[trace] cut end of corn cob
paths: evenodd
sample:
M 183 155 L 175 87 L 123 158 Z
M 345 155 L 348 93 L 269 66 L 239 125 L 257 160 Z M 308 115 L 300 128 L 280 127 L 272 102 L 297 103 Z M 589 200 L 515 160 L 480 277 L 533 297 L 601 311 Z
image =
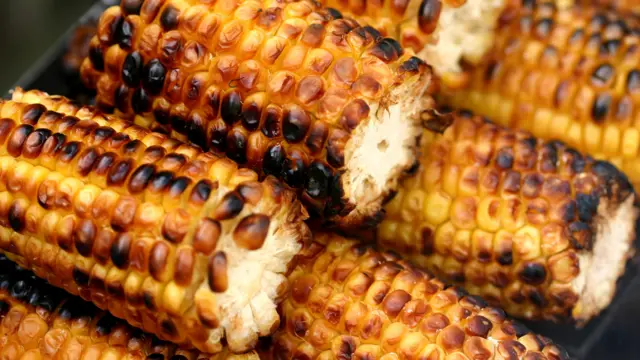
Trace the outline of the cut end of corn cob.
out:
M 612 163 L 626 174 L 638 191 L 640 183 L 640 110 L 638 94 L 640 90 L 640 47 L 638 43 L 640 31 L 640 17 L 587 3 L 560 10 L 552 1 L 526 2 L 519 10 L 501 18 L 493 48 L 479 66 L 468 67 L 469 81 L 466 88 L 449 91 L 443 85 L 440 103 L 471 110 L 503 125 L 529 131 L 536 137 L 547 140 L 560 140 L 581 152 Z
M 131 117 L 143 126 L 168 133 L 181 140 L 188 140 L 205 149 L 224 154 L 241 165 L 256 170 L 261 176 L 274 175 L 299 191 L 304 202 L 314 213 L 340 225 L 349 225 L 376 217 L 382 200 L 396 183 L 417 147 L 415 138 L 420 135 L 418 111 L 420 98 L 431 81 L 431 68 L 392 39 L 380 37 L 377 32 L 309 1 L 284 2 L 223 0 L 205 4 L 182 0 L 155 1 L 147 0 L 138 7 L 130 7 L 125 3 L 107 10 L 101 17 L 96 37 L 92 39 L 90 52 L 82 67 L 82 78 L 88 87 L 97 89 L 97 104 Z M 386 140 L 381 131 L 392 128 L 393 142 Z
M 257 360 L 260 356 L 255 352 L 239 355 L 233 355 L 226 351 L 213 355 L 182 349 L 127 325 L 122 321 L 86 302 L 50 285 L 7 259 L 4 255 L 0 255 L 0 356 L 4 359 L 39 360 L 45 359 L 122 360 L 231 360 Z
M 627 178 L 613 165 L 584 155 L 558 141 L 546 142 L 535 138 L 526 132 L 507 129 L 464 111 L 454 112 L 454 124 L 441 135 L 425 133 L 422 144 L 422 155 L 414 176 L 403 181 L 395 198 L 385 207 L 386 215 L 377 232 L 378 243 L 408 256 L 411 260 L 448 280 L 462 285 L 471 293 L 482 296 L 515 316 L 533 319 L 563 320 L 572 317 L 581 325 L 610 304 L 614 294 L 617 280 L 624 272 L 627 258 L 631 255 L 638 213 L 634 205 L 636 196 Z
M 0 140 L 0 166 L 3 176 L 0 182 L 0 246 L 8 255 L 51 282 L 85 298 L 161 338 L 181 344 L 190 344 L 205 352 L 221 351 L 223 337 L 232 352 L 243 352 L 255 346 L 259 336 L 269 336 L 279 323 L 276 307 L 286 286 L 286 271 L 311 234 L 305 224 L 306 212 L 293 193 L 271 175 L 260 182 L 255 172 L 239 168 L 232 161 L 116 118 L 105 115 L 90 107 L 81 107 L 67 99 L 35 91 L 15 89 L 12 100 L 0 103 Z
M 372 247 L 332 234 L 314 233 L 315 243 L 300 254 L 298 264 L 289 276 L 291 286 L 285 301 L 281 304 L 282 322 L 281 329 L 275 334 L 272 345 L 262 358 L 287 359 L 458 359 L 569 359 L 569 354 L 550 340 L 532 332 L 523 325 L 508 318 L 502 310 L 487 306 L 485 301 L 454 287 L 448 287 L 428 273 L 413 267 L 393 253 L 376 251 Z

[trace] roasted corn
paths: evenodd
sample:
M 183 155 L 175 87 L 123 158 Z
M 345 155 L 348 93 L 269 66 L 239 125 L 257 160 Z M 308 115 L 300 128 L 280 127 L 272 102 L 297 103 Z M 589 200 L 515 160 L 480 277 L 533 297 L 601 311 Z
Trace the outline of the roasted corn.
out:
M 538 138 L 559 140 L 595 158 L 609 161 L 625 173 L 637 189 L 640 184 L 640 84 L 640 55 L 639 18 L 632 15 L 627 16 L 597 6 L 581 5 L 560 11 L 550 2 L 526 2 L 531 5 L 523 8 L 519 15 L 503 22 L 498 30 L 495 47 L 479 66 L 469 69 L 471 74 L 468 87 L 463 90 L 449 91 L 443 88 L 442 102 L 457 108 L 469 109 L 504 125 L 529 131 Z
M 259 336 L 270 335 L 279 322 L 276 306 L 286 286 L 285 274 L 294 257 L 310 234 L 303 220 L 308 216 L 293 194 L 271 176 L 260 182 L 255 172 L 239 168 L 231 161 L 100 113 L 91 108 L 82 108 L 61 97 L 47 97 L 44 93 L 16 90 L 11 101 L 0 102 L 0 247 L 14 261 L 54 284 L 165 340 L 195 347 L 204 352 L 220 352 L 224 338 L 233 352 L 242 352 L 253 347 Z
M 532 319 L 565 320 L 572 317 L 581 325 L 598 313 L 610 303 L 614 294 L 618 277 L 624 272 L 626 261 L 632 251 L 637 213 L 634 203 L 635 195 L 626 177 L 608 162 L 594 160 L 559 142 L 543 142 L 526 132 L 507 129 L 466 112 L 456 112 L 452 126 L 441 135 L 424 134 L 422 148 L 422 154 L 414 176 L 403 182 L 397 195 L 386 207 L 386 217 L 377 230 L 377 241 L 384 247 L 393 249 L 445 279 L 461 285 L 469 292 L 483 297 L 493 304 L 498 304 L 510 315 Z
M 548 339 L 533 333 L 519 323 L 508 319 L 502 310 L 490 307 L 480 298 L 468 295 L 459 289 L 447 287 L 439 280 L 399 259 L 395 254 L 375 251 L 371 248 L 335 235 L 314 233 L 316 242 L 301 253 L 298 264 L 289 277 L 291 286 L 287 296 L 281 306 L 283 319 L 281 328 L 273 338 L 271 346 L 260 357 L 264 359 L 446 359 L 452 360 L 485 359 L 569 359 L 567 353 Z
M 182 349 L 144 333 L 127 325 L 122 321 L 98 309 L 91 304 L 69 295 L 27 272 L 0 255 L 0 358 L 6 360 L 18 359 L 27 360 L 59 359 L 78 360 L 206 360 L 239 359 L 254 360 L 260 359 L 256 353 L 235 356 L 225 353 L 210 355 Z
M 122 1 L 121 6 L 108 9 L 100 19 L 97 36 L 91 41 L 90 54 L 80 70 L 87 86 L 97 89 L 97 105 L 135 116 L 135 122 L 149 128 L 167 132 L 175 137 L 227 156 L 241 165 L 254 169 L 262 175 L 274 175 L 300 191 L 301 197 L 314 214 L 341 225 L 359 224 L 377 218 L 384 198 L 397 184 L 398 177 L 411 165 L 417 146 L 416 138 L 421 133 L 418 109 L 422 101 L 418 96 L 425 92 L 430 80 L 430 70 L 424 62 L 402 49 L 395 40 L 378 38 L 376 30 L 361 27 L 352 19 L 334 19 L 340 16 L 310 1 L 286 2 L 222 0 L 207 4 L 189 0 Z

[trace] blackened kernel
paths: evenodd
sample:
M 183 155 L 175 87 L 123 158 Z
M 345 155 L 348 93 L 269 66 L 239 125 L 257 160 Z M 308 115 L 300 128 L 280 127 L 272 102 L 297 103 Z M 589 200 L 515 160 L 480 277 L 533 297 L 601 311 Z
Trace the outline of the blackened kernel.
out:
M 424 61 L 419 58 L 415 56 L 413 56 L 407 60 L 403 62 L 399 69 L 400 73 L 404 72 L 411 73 L 417 73 L 420 69 L 422 67 L 426 65 Z
M 10 207 L 8 211 L 8 220 L 11 227 L 15 232 L 20 232 L 24 230 L 25 224 L 25 220 L 26 210 L 25 206 L 17 202 L 13 202 Z
M 599 202 L 599 197 L 594 194 L 586 194 L 580 193 L 576 195 L 576 206 L 579 219 L 586 223 L 590 223 L 594 215 L 596 215 Z
M 185 177 L 176 177 L 172 182 L 168 190 L 168 196 L 176 198 L 182 195 L 192 182 L 193 181 L 189 178 Z
M 438 22 L 442 7 L 441 0 L 422 0 L 418 12 L 418 24 L 422 31 L 427 34 L 430 34 L 434 32 L 438 23 Z
M 241 131 L 237 130 L 233 130 L 227 135 L 226 144 L 226 155 L 232 160 L 239 164 L 243 164 L 247 162 L 247 138 Z
M 376 43 L 376 44 L 371 50 L 371 55 L 375 56 L 386 63 L 389 63 L 396 60 L 403 55 L 402 49 L 398 43 L 394 40 L 390 38 L 384 38 Z
M 188 124 L 189 122 L 189 129 L 187 133 L 188 138 L 191 143 L 196 145 L 203 149 L 207 149 L 206 124 L 207 119 L 195 112 L 190 114 Z
M 96 175 L 104 175 L 108 174 L 110 170 L 113 166 L 115 162 L 117 155 L 111 152 L 100 155 L 95 163 L 93 171 L 94 171 Z
M 25 301 L 31 293 L 32 287 L 27 281 L 23 280 L 18 280 L 11 286 L 10 293 L 11 296 L 20 301 Z
M 621 44 L 620 40 L 616 39 L 611 39 L 613 40 L 608 40 L 603 42 L 600 46 L 600 55 L 603 56 L 615 56 L 619 49 L 621 45 Z
M 284 171 L 283 175 L 285 180 L 287 184 L 295 188 L 301 188 L 305 183 L 305 178 L 306 170 L 305 165 L 302 159 L 296 158 L 288 158 L 285 162 Z
M 216 150 L 220 152 L 224 152 L 226 148 L 228 130 L 224 122 L 217 122 L 213 124 L 210 130 L 209 140 L 209 144 L 210 148 Z
M 29 159 L 33 159 L 37 158 L 40 154 L 45 143 L 49 136 L 51 136 L 51 131 L 47 129 L 37 129 L 26 138 L 25 144 L 23 148 L 22 156 Z
M 233 218 L 237 216 L 242 210 L 244 206 L 244 200 L 241 195 L 235 192 L 228 192 L 223 198 L 214 211 L 213 218 L 217 220 L 225 220 Z
M 523 182 L 522 191 L 523 196 L 530 198 L 534 198 L 538 196 L 541 190 L 542 185 L 544 181 L 544 179 L 542 175 L 538 173 L 533 173 L 525 175 Z
M 282 113 L 279 108 L 268 107 L 266 113 L 264 122 L 261 129 L 262 133 L 266 136 L 272 138 L 280 136 L 281 134 Z
M 511 169 L 513 165 L 514 161 L 513 149 L 509 147 L 504 147 L 506 148 L 501 148 L 498 152 L 496 156 L 496 164 L 499 168 L 504 169 Z
M 307 171 L 307 180 L 305 186 L 305 190 L 311 197 L 316 198 L 323 198 L 328 196 L 329 190 L 330 181 L 332 174 L 329 168 L 323 164 L 319 162 L 313 162 L 309 167 Z
M 168 5 L 162 13 L 160 18 L 160 22 L 162 26 L 165 31 L 170 31 L 176 29 L 178 25 L 179 19 L 179 10 L 172 5 Z
M 99 45 L 91 45 L 89 49 L 89 58 L 92 64 L 94 69 L 98 71 L 104 71 L 104 54 L 101 45 L 97 44 Z
M 528 295 L 529 300 L 536 306 L 540 308 L 545 308 L 547 305 L 547 301 L 544 297 L 542 293 L 535 289 L 533 289 Z
M 532 262 L 527 262 L 523 267 L 518 274 L 521 279 L 528 284 L 534 285 L 538 285 L 542 284 L 545 280 L 546 276 L 546 271 L 543 265 L 538 263 Z
M 74 280 L 77 285 L 82 286 L 88 286 L 89 280 L 89 274 L 88 274 L 82 270 L 76 267 L 72 270 L 72 275 Z
M 118 323 L 117 319 L 109 314 L 106 314 L 96 322 L 96 331 L 97 335 L 101 337 L 109 335 L 112 331 L 112 330 Z
M 291 143 L 296 143 L 302 141 L 306 135 L 311 125 L 311 119 L 304 109 L 297 107 L 292 107 L 285 112 L 283 119 L 282 130 L 284 138 Z
M 144 359 L 147 360 L 165 360 L 165 356 L 163 354 L 159 353 L 154 353 L 149 355 Z M 171 360 L 173 360 L 172 358 Z
M 255 131 L 258 127 L 260 123 L 261 110 L 257 104 L 252 103 L 243 111 L 241 115 L 242 121 L 243 126 L 249 131 Z
M 263 170 L 266 175 L 272 175 L 277 177 L 281 176 L 283 171 L 286 159 L 286 152 L 281 144 L 275 144 L 267 149 L 264 155 L 263 162 Z
M 73 160 L 80 150 L 81 146 L 82 145 L 78 142 L 72 141 L 74 142 L 69 142 L 64 145 L 61 150 L 59 159 L 63 162 L 70 162 Z
M 371 26 L 369 25 L 367 25 L 363 27 L 363 30 L 368 34 L 375 40 L 373 41 L 379 41 L 382 36 L 380 32 Z
M 493 327 L 492 321 L 483 316 L 478 315 L 472 317 L 468 319 L 465 331 L 470 335 L 474 336 L 478 336 L 486 338 L 489 333 Z
M 553 20 L 549 18 L 545 18 L 536 22 L 535 26 L 534 31 L 535 36 L 540 39 L 544 39 L 548 37 L 553 27 Z
M 171 128 L 175 131 L 181 134 L 185 134 L 185 136 L 188 132 L 189 126 L 186 119 L 184 119 L 180 114 L 176 114 L 171 116 L 170 115 L 170 120 Z
M 592 117 L 595 122 L 600 123 L 606 119 L 610 109 L 612 102 L 611 95 L 607 93 L 603 93 L 598 95 L 595 100 L 592 107 Z
M 87 219 L 81 220 L 76 229 L 74 243 L 77 250 L 81 255 L 87 257 L 91 255 L 95 237 L 97 232 L 97 229 L 95 225 L 92 221 Z
M 15 157 L 19 157 L 22 152 L 23 145 L 27 138 L 34 130 L 33 126 L 25 124 L 22 124 L 15 129 L 11 135 L 8 142 L 7 147 L 7 151 L 11 156 Z
M 135 26 L 131 22 L 129 18 L 125 18 L 119 25 L 116 31 L 115 40 L 119 45 L 122 49 L 127 50 L 131 49 Z
M 120 269 L 126 269 L 128 264 L 130 248 L 132 240 L 131 235 L 127 233 L 120 233 L 117 237 L 112 245 L 110 253 L 113 264 Z
M 626 80 L 626 86 L 627 92 L 632 93 L 634 93 L 640 91 L 640 70 L 634 69 L 628 73 Z
M 242 98 L 240 94 L 236 91 L 232 91 L 224 96 L 221 105 L 221 116 L 225 123 L 231 125 L 240 120 L 242 111 Z
M 615 71 L 611 65 L 607 63 L 603 63 L 596 68 L 593 72 L 591 76 L 591 83 L 596 86 L 604 86 L 609 83 L 609 81 L 613 78 Z
M 134 91 L 132 96 L 131 103 L 133 111 L 138 114 L 148 112 L 151 107 L 151 99 L 143 88 L 139 88 Z
M 143 61 L 141 54 L 136 51 L 128 54 L 124 61 L 122 72 L 122 78 L 125 84 L 131 87 L 137 87 L 141 80 Z
M 104 141 L 110 138 L 115 134 L 115 130 L 112 128 L 104 126 L 102 126 L 95 129 L 94 128 L 93 135 L 94 141 L 99 143 L 100 142 Z
M 130 88 L 123 84 L 116 88 L 114 95 L 115 103 L 115 108 L 124 113 L 128 113 L 130 104 L 131 103 L 130 98 Z
M 334 19 L 342 19 L 343 17 L 343 15 L 338 10 L 328 7 L 330 8 L 326 8 L 326 9 L 330 16 Z
M 133 162 L 131 159 L 126 159 L 120 161 L 111 168 L 107 176 L 107 184 L 110 186 L 119 186 L 123 185 L 132 168 Z
M 136 169 L 133 173 L 130 179 L 128 184 L 128 188 L 131 194 L 136 194 L 142 192 L 147 186 L 155 174 L 155 165 L 151 164 L 144 164 Z
M 214 184 L 207 180 L 200 180 L 192 189 L 190 201 L 196 204 L 204 204 L 209 198 L 211 193 L 214 188 Z
M 142 82 L 144 89 L 148 91 L 148 93 L 153 95 L 157 95 L 163 90 L 166 73 L 166 69 L 159 59 L 153 59 L 144 66 L 143 71 L 143 75 Z
M 316 154 L 322 151 L 324 147 L 326 140 L 328 136 L 328 127 L 324 122 L 318 121 L 313 124 L 310 131 L 308 136 L 305 142 L 306 147 L 309 149 L 312 154 Z
M 22 113 L 22 123 L 32 125 L 36 125 L 40 118 L 47 110 L 45 106 L 41 104 L 30 104 L 25 107 Z
M 565 154 L 569 154 L 571 159 L 570 162 L 571 169 L 576 173 L 580 173 L 584 171 L 586 166 L 586 161 L 583 155 L 579 152 L 574 149 L 570 148 L 569 148 L 565 150 Z
M 513 262 L 513 254 L 511 250 L 507 250 L 499 254 L 497 258 L 497 260 L 500 265 L 511 265 Z
M 77 164 L 77 168 L 78 174 L 82 176 L 86 176 L 90 173 L 99 157 L 100 153 L 94 148 L 88 148 L 82 152 L 78 158 Z

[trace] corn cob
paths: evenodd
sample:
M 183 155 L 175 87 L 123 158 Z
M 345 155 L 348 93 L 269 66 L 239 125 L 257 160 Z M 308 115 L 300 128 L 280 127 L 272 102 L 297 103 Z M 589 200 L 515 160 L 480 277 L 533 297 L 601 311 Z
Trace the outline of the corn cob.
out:
M 446 280 L 462 285 L 470 293 L 482 296 L 491 303 L 500 305 L 510 315 L 532 319 L 565 320 L 572 316 L 581 325 L 597 314 L 610 303 L 615 292 L 616 280 L 624 272 L 626 260 L 630 254 L 637 214 L 634 204 L 635 194 L 627 178 L 609 163 L 594 160 L 557 141 L 544 142 L 523 131 L 512 131 L 465 112 L 454 113 L 454 124 L 441 135 L 426 134 L 423 138 L 421 159 L 416 175 L 402 183 L 398 194 L 385 208 L 387 215 L 377 231 L 377 241 L 381 246 L 394 249 Z
M 182 349 L 144 333 L 127 325 L 122 321 L 98 309 L 92 305 L 55 288 L 9 261 L 4 255 L 0 255 L 0 358 L 4 360 L 22 359 L 26 360 L 60 359 L 79 360 L 201 360 L 244 359 L 251 360 L 258 359 L 257 354 L 233 355 L 226 353 L 211 355 Z
M 490 307 L 480 298 L 466 295 L 461 289 L 445 287 L 443 283 L 390 253 L 376 251 L 366 246 L 335 235 L 314 233 L 316 243 L 302 252 L 298 264 L 289 277 L 291 285 L 288 295 L 281 305 L 283 318 L 281 329 L 276 333 L 268 350 L 261 354 L 262 359 L 454 359 L 569 359 L 568 353 L 548 339 L 531 332 L 521 324 L 507 318 L 502 310 Z
M 450 91 L 443 89 L 441 101 L 455 108 L 468 109 L 506 126 L 529 131 L 538 138 L 560 140 L 582 152 L 614 164 L 626 174 L 637 189 L 640 184 L 640 132 L 638 92 L 640 88 L 640 55 L 639 18 L 620 14 L 594 6 L 576 6 L 566 10 L 557 10 L 549 1 L 523 8 L 519 16 L 503 23 L 499 29 L 495 47 L 480 65 L 471 70 L 469 85 L 463 90 Z
M 10 258 L 56 285 L 163 339 L 211 353 L 222 350 L 221 340 L 225 337 L 231 351 L 242 352 L 253 347 L 259 336 L 269 335 L 279 322 L 276 306 L 286 285 L 285 271 L 309 235 L 305 223 L 306 213 L 293 194 L 271 176 L 260 182 L 255 172 L 238 168 L 233 162 L 121 120 L 102 115 L 91 108 L 82 108 L 61 97 L 49 97 L 37 91 L 25 93 L 18 89 L 11 100 L 0 105 L 0 247 Z
M 416 138 L 421 133 L 418 110 L 421 100 L 415 97 L 425 91 L 430 79 L 430 70 L 422 61 L 402 49 L 395 40 L 378 38 L 373 29 L 360 27 L 351 19 L 331 19 L 339 16 L 308 1 L 286 2 L 221 0 L 207 4 L 190 0 L 147 1 L 122 1 L 121 6 L 108 9 L 100 19 L 97 36 L 92 40 L 89 57 L 84 61 L 81 72 L 88 87 L 97 89 L 97 105 L 135 116 L 135 122 L 149 128 L 170 133 L 174 137 L 226 155 L 243 166 L 254 169 L 262 175 L 274 175 L 300 191 L 302 199 L 315 214 L 342 225 L 358 224 L 377 217 L 384 197 L 397 185 L 397 179 L 411 163 L 417 147 Z
M 67 44 L 67 47 L 63 55 L 62 60 L 63 68 L 66 73 L 77 76 L 79 75 L 80 68 L 83 61 L 89 54 L 89 48 L 91 39 L 95 36 L 97 29 L 97 19 L 89 19 L 88 21 L 78 26 L 73 32 Z

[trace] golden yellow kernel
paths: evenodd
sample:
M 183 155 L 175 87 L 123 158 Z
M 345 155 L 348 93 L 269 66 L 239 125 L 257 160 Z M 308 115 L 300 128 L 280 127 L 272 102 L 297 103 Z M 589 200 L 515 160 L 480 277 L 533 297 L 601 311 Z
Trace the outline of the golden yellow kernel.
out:
M 513 239 L 513 243 L 514 255 L 519 259 L 526 260 L 530 260 L 540 256 L 540 244 L 541 246 L 540 232 L 537 228 L 529 225 L 526 225 L 515 232 Z
M 640 146 L 640 133 L 638 129 L 629 127 L 631 128 L 624 129 L 624 133 L 622 141 L 622 153 L 624 158 L 628 159 L 632 158 L 636 158 L 638 153 L 638 149 Z
M 435 190 L 430 192 L 426 196 L 426 202 L 425 200 L 423 211 L 426 221 L 430 224 L 437 226 L 446 221 L 449 217 L 452 200 L 450 195 L 441 190 Z

